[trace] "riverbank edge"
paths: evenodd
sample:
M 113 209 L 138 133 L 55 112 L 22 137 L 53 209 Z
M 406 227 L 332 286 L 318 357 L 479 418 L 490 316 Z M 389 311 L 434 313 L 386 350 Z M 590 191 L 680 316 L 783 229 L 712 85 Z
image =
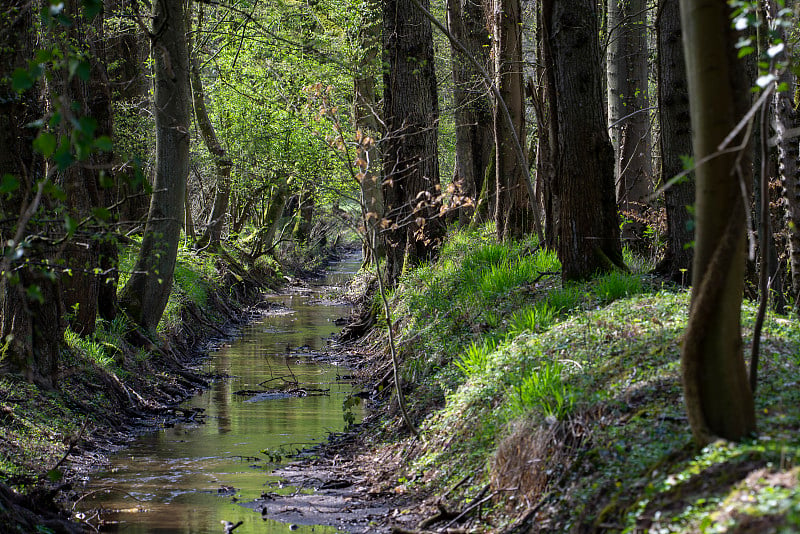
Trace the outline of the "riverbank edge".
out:
M 352 344 L 353 364 L 371 391 L 371 416 L 348 436 L 337 436 L 312 459 L 302 459 L 282 472 L 291 484 L 311 479 L 337 481 L 352 488 L 347 499 L 389 504 L 390 512 L 352 529 L 334 513 L 315 517 L 313 521 L 357 532 L 429 533 L 434 532 L 686 532 L 800 532 L 800 402 L 795 380 L 800 366 L 800 329 L 792 317 L 770 313 L 763 334 L 757 405 L 760 435 L 736 444 L 721 439 L 701 449 L 693 446 L 681 393 L 679 347 L 688 309 L 688 291 L 648 274 L 647 266 L 626 258 L 634 273 L 613 273 L 578 284 L 561 284 L 556 257 L 530 241 L 499 244 L 490 237 L 465 233 L 450 237 L 438 260 L 407 273 L 390 296 L 393 322 L 408 409 L 422 436 L 416 439 L 404 425 L 396 403 L 383 317 L 377 317 L 374 326 Z M 559 368 L 548 394 L 529 393 L 522 403 L 513 402 L 540 368 Z M 757 304 L 746 300 L 742 308 L 742 331 L 745 352 L 750 343 Z M 322 484 L 320 494 L 327 497 L 336 493 Z M 364 324 L 364 317 L 354 313 L 353 324 Z M 365 307 L 376 308 L 374 299 L 364 298 Z M 565 404 L 550 403 L 557 392 Z
M 107 455 L 121 449 L 138 436 L 195 416 L 178 408 L 180 403 L 209 387 L 213 380 L 223 378 L 209 375 L 201 370 L 202 364 L 219 344 L 234 338 L 243 327 L 269 312 L 270 307 L 263 298 L 265 294 L 318 278 L 326 265 L 354 250 L 352 246 L 340 246 L 327 250 L 316 260 L 314 269 L 294 269 L 292 278 L 275 270 L 245 271 L 231 258 L 220 255 L 216 263 L 218 281 L 204 280 L 210 290 L 204 307 L 190 300 L 179 307 L 177 323 L 154 339 L 131 331 L 124 340 L 116 340 L 116 372 L 98 368 L 96 364 L 70 354 L 57 390 L 44 391 L 18 377 L 6 376 L 0 386 L 0 424 L 4 434 L 0 440 L 0 454 L 10 468 L 0 485 L 0 522 L 17 532 L 72 533 L 89 531 L 89 526 L 73 521 L 69 507 L 81 497 L 82 481 L 107 462 Z M 36 439 L 32 440 L 21 432 L 35 426 Z M 84 372 L 77 368 L 81 364 L 92 367 Z M 13 461 L 24 458 L 17 467 Z

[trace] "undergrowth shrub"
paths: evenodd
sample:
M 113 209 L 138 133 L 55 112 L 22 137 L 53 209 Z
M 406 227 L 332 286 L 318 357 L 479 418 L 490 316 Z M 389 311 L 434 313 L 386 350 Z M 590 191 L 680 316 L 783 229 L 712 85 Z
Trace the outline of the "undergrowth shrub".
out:
M 541 332 L 548 329 L 556 320 L 559 311 L 545 301 L 541 301 L 536 303 L 533 307 L 524 308 L 514 313 L 511 319 L 511 326 L 509 330 L 509 335 L 516 336 L 526 331 L 533 333 Z
M 511 386 L 507 394 L 511 418 L 516 418 L 531 410 L 538 410 L 548 417 L 553 417 L 559 420 L 563 419 L 573 411 L 574 397 L 571 385 L 563 379 L 567 369 L 561 361 L 544 361 L 527 376 L 523 377 L 519 383 Z
M 578 307 L 582 303 L 583 295 L 579 288 L 570 284 L 569 286 L 554 289 L 548 292 L 547 301 L 552 309 L 559 314 L 568 312 Z
M 640 277 L 634 274 L 617 271 L 613 271 L 602 276 L 597 279 L 594 284 L 594 292 L 596 296 L 601 302 L 608 303 L 621 298 L 638 294 L 644 292 L 644 285 Z
M 490 354 L 496 350 L 497 346 L 497 341 L 493 338 L 489 338 L 478 344 L 473 342 L 466 348 L 466 353 L 455 360 L 454 365 L 468 377 L 482 373 L 486 368 L 488 364 Z
M 485 270 L 479 284 L 480 290 L 484 293 L 490 295 L 502 295 L 521 286 L 526 283 L 530 283 L 542 273 L 560 270 L 560 265 L 555 252 L 544 249 L 540 249 L 531 255 L 525 255 L 507 259 L 501 262 L 492 264 L 489 268 Z
M 98 341 L 95 336 L 84 337 L 67 328 L 64 334 L 64 340 L 68 347 L 93 362 L 100 367 L 107 369 L 114 367 L 115 363 L 113 356 L 109 354 L 102 342 Z

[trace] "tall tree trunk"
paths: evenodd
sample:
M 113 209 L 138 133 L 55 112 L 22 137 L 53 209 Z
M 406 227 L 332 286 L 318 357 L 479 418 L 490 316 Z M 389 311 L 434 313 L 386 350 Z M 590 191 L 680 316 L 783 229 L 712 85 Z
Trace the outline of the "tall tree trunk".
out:
M 789 237 L 789 259 L 791 274 L 791 292 L 795 299 L 800 298 L 800 146 L 796 137 L 792 138 L 788 132 L 800 128 L 800 115 L 794 104 L 794 97 L 798 88 L 797 76 L 788 68 L 781 73 L 778 84 L 786 84 L 788 90 L 776 92 L 773 101 L 777 139 L 779 174 L 781 180 Z M 770 0 L 770 10 L 774 17 L 777 9 L 775 0 Z M 786 31 L 780 27 L 781 32 Z
M 387 64 L 384 74 L 384 119 L 386 126 L 386 136 L 383 141 L 386 216 L 393 223 L 387 234 L 387 271 L 390 284 L 395 284 L 406 264 L 413 266 L 436 255 L 444 235 L 444 228 L 435 199 L 439 193 L 439 175 L 437 125 L 439 116 L 431 24 L 409 0 L 383 0 L 384 40 L 384 58 Z M 426 10 L 429 6 L 429 1 L 422 0 L 421 4 Z
M 198 59 L 199 50 L 195 48 L 190 59 L 192 96 L 195 119 L 205 145 L 213 159 L 216 172 L 216 186 L 213 207 L 204 231 L 197 243 L 196 248 L 210 247 L 215 248 L 219 246 L 227 214 L 231 185 L 231 173 L 233 164 L 226 151 L 218 139 L 206 107 Z M 199 32 L 202 25 L 202 9 L 198 18 L 197 28 Z
M 583 279 L 614 268 L 625 268 L 622 257 L 617 210 L 614 195 L 614 164 L 613 149 L 607 132 L 602 94 L 603 77 L 598 38 L 596 4 L 590 0 L 564 2 L 545 0 L 542 5 L 545 36 L 546 65 L 550 71 L 548 93 L 550 99 L 551 133 L 559 207 L 558 250 L 564 281 Z
M 73 19 L 65 36 L 72 43 L 84 43 L 90 51 L 89 61 L 91 68 L 89 79 L 85 81 L 78 76 L 56 75 L 50 80 L 51 98 L 55 112 L 70 113 L 59 106 L 66 106 L 78 117 L 91 117 L 98 123 L 93 136 L 112 136 L 111 96 L 105 64 L 106 59 L 102 17 L 100 13 L 93 22 L 83 20 L 81 1 L 70 0 L 65 11 Z M 81 231 L 66 243 L 64 255 L 67 270 L 61 281 L 64 305 L 70 312 L 70 326 L 77 333 L 85 335 L 94 333 L 101 289 L 104 293 L 103 316 L 114 315 L 106 307 L 115 305 L 114 301 L 108 302 L 111 291 L 116 292 L 116 284 L 109 285 L 109 279 L 98 275 L 95 270 L 101 267 L 101 248 L 105 257 L 103 263 L 112 269 L 115 264 L 105 261 L 115 254 L 115 248 L 103 245 L 109 238 L 102 233 Z M 113 153 L 91 154 L 89 161 L 76 163 L 65 170 L 61 178 L 66 195 L 67 214 L 78 222 L 90 218 L 95 209 L 105 207 L 107 196 L 100 184 L 100 172 L 111 172 Z
M 740 317 L 744 280 L 746 207 L 742 198 L 741 183 L 747 188 L 751 185 L 749 148 L 739 153 L 718 155 L 705 161 L 709 156 L 718 152 L 720 144 L 733 130 L 748 108 L 749 86 L 743 64 L 737 60 L 734 47 L 737 40 L 731 25 L 731 9 L 726 3 L 713 0 L 681 0 L 680 4 L 689 91 L 694 154 L 696 164 L 696 229 L 691 308 L 682 348 L 681 358 L 685 401 L 693 435 L 699 446 L 716 437 L 733 440 L 743 439 L 755 431 L 754 405 L 743 360 Z M 732 146 L 741 143 L 741 134 Z
M 521 8 L 519 0 L 487 0 L 487 12 L 491 14 L 492 44 L 495 84 L 511 115 L 518 140 L 525 142 L 523 65 L 522 58 L 522 33 Z M 497 199 L 494 216 L 499 240 L 522 237 L 532 229 L 533 221 L 523 167 L 527 163 L 519 159 L 510 125 L 499 106 L 495 106 L 493 120 L 496 147 L 495 154 L 496 189 Z
M 303 186 L 300 194 L 296 219 L 292 234 L 293 239 L 297 244 L 304 245 L 308 244 L 309 239 L 312 226 L 313 215 L 315 206 L 315 200 L 313 186 L 307 181 Z
M 34 220 L 43 207 L 36 197 L 39 182 L 44 180 L 46 171 L 42 159 L 33 153 L 32 144 L 37 131 L 25 126 L 41 118 L 43 110 L 39 84 L 19 93 L 11 87 L 9 77 L 0 80 L 0 176 L 10 175 L 18 180 L 20 185 L 17 190 L 0 197 L 0 219 L 7 222 L 0 223 L 0 240 L 7 245 L 13 242 L 20 248 L 25 241 L 31 243 L 17 259 L 11 250 L 0 259 L 0 271 L 17 276 L 0 275 L 0 341 L 4 348 L 2 372 L 20 372 L 30 380 L 46 387 L 55 387 L 59 355 L 65 327 L 63 308 L 58 280 L 38 268 L 24 264 L 28 259 L 36 263 L 53 254 L 39 243 L 28 239 L 42 229 Z M 10 73 L 19 68 L 27 68 L 37 38 L 32 3 L 19 0 L 11 2 L 0 14 L 0 72 Z
M 554 144 L 557 141 L 555 137 L 557 131 L 552 114 L 554 110 L 550 103 L 549 93 L 554 87 L 553 71 L 546 68 L 545 61 L 552 56 L 546 36 L 546 31 L 541 3 L 537 10 L 536 45 L 537 60 L 535 70 L 535 79 L 529 80 L 529 92 L 536 115 L 538 141 L 535 161 L 536 167 L 537 194 L 543 209 L 545 244 L 550 250 L 556 250 L 558 241 L 558 203 L 556 195 L 555 163 L 553 156 L 556 150 Z
M 121 305 L 138 324 L 149 330 L 156 328 L 165 308 L 171 290 L 181 228 L 183 221 L 184 198 L 189 168 L 189 128 L 190 104 L 188 51 L 186 37 L 186 4 L 183 0 L 153 2 L 153 33 L 155 37 L 152 44 L 155 75 L 156 168 L 153 190 L 145 233 L 133 273 L 121 294 Z
M 138 26 L 130 24 L 138 0 L 103 0 L 103 10 L 107 23 L 114 25 L 115 30 L 106 35 L 104 46 L 107 60 L 106 65 L 113 98 L 113 112 L 132 132 L 127 139 L 120 139 L 118 131 L 115 143 L 129 143 L 136 147 L 141 147 L 134 155 L 146 161 L 145 142 L 139 138 L 145 136 L 146 125 L 149 124 L 151 77 L 147 66 L 149 57 L 149 45 L 147 36 Z M 105 192 L 110 204 L 119 204 L 115 214 L 121 224 L 120 228 L 129 229 L 144 223 L 148 211 L 149 195 L 146 191 L 144 181 L 133 174 L 127 176 L 121 172 L 115 181 L 115 187 Z M 118 159 L 116 163 L 118 167 L 129 167 L 128 163 Z M 104 314 L 104 306 L 99 309 Z
M 378 139 L 382 128 L 377 117 L 379 113 L 376 91 L 376 82 L 381 46 L 380 3 L 376 0 L 364 0 L 365 12 L 362 16 L 359 32 L 359 48 L 354 77 L 354 122 L 357 130 L 362 132 L 359 157 L 365 161 L 359 183 L 361 195 L 361 205 L 365 236 L 363 255 L 363 264 L 367 266 L 372 264 L 372 253 L 376 254 L 381 259 L 384 255 L 384 246 L 380 234 L 380 223 L 384 216 L 384 203 L 382 185 L 381 153 L 378 143 L 373 140 Z
M 648 76 L 647 1 L 643 0 L 608 0 L 608 27 L 610 35 L 607 57 L 608 120 L 611 127 L 611 139 L 616 151 L 615 166 L 616 196 L 619 209 L 627 216 L 622 230 L 625 238 L 637 241 L 642 239 L 645 226 L 642 220 L 652 189 L 651 145 L 649 115 Z
M 474 207 L 459 207 L 459 220 L 462 225 L 469 223 L 475 213 L 480 220 L 481 215 L 474 210 L 479 201 L 479 195 L 484 186 L 484 177 L 493 157 L 494 134 L 493 129 L 492 105 L 482 76 L 454 46 L 451 51 L 454 88 L 453 92 L 456 140 L 453 182 L 463 195 L 473 199 Z M 480 0 L 447 0 L 447 18 L 449 30 L 457 40 L 464 44 L 471 56 L 488 70 L 490 41 L 486 28 L 486 20 Z M 494 189 L 497 179 L 492 179 L 492 193 L 487 192 L 487 197 L 493 200 L 491 209 L 494 214 Z
M 660 182 L 663 186 L 684 170 L 682 157 L 689 157 L 692 153 L 689 100 L 681 32 L 679 0 L 661 0 L 656 20 L 658 60 L 659 115 L 661 127 L 660 141 L 661 145 L 662 165 Z M 667 187 L 664 192 L 667 227 L 667 245 L 664 258 L 656 270 L 667 278 L 687 286 L 691 280 L 691 267 L 694 249 L 691 245 L 694 237 L 689 210 L 694 203 L 695 190 L 694 177 L 690 174 Z

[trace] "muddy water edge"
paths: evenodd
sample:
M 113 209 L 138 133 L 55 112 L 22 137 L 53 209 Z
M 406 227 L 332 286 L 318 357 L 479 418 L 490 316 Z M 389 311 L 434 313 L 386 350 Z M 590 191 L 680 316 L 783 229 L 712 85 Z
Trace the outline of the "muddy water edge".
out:
M 86 485 L 86 494 L 75 508 L 85 523 L 102 532 L 199 534 L 224 532 L 224 522 L 243 523 L 235 529 L 236 534 L 289 532 L 337 533 L 335 528 L 310 525 L 292 525 L 272 520 L 252 506 L 242 506 L 262 497 L 286 495 L 311 490 L 281 485 L 281 480 L 269 473 L 287 462 L 286 455 L 324 441 L 329 433 L 339 431 L 345 426 L 342 404 L 353 389 L 346 369 L 326 361 L 325 354 L 331 351 L 331 336 L 339 330 L 334 321 L 350 313 L 348 304 L 330 298 L 330 287 L 340 286 L 356 272 L 360 265 L 360 257 L 353 255 L 332 264 L 325 279 L 266 298 L 271 310 L 262 318 L 242 329 L 241 335 L 209 355 L 205 371 L 228 378 L 217 380 L 210 389 L 184 403 L 183 407 L 197 414 L 193 419 L 137 438 L 127 448 L 112 456 L 106 469 L 93 475 Z M 356 421 L 362 415 L 354 407 Z

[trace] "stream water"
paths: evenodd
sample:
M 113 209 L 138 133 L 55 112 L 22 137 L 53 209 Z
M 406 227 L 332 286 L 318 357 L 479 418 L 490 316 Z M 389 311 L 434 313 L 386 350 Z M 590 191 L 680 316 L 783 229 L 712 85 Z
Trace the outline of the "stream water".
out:
M 185 406 L 204 410 L 197 422 L 182 423 L 141 437 L 112 457 L 108 469 L 93 476 L 86 489 L 89 494 L 78 504 L 88 518 L 97 514 L 90 522 L 103 532 L 192 534 L 224 532 L 223 521 L 244 522 L 234 534 L 301 532 L 329 533 L 337 531 L 329 527 L 298 526 L 262 519 L 261 515 L 240 505 L 259 497 L 264 491 L 291 493 L 297 489 L 282 486 L 269 472 L 286 460 L 276 457 L 323 442 L 327 433 L 344 428 L 342 404 L 353 385 L 342 379 L 348 372 L 336 366 L 315 361 L 312 354 L 325 349 L 332 334 L 339 330 L 333 321 L 349 313 L 348 306 L 325 300 L 326 288 L 350 279 L 360 265 L 360 257 L 350 256 L 332 265 L 326 278 L 306 289 L 268 297 L 269 301 L 280 306 L 277 311 L 246 327 L 239 337 L 211 355 L 206 364 L 210 372 L 231 378 L 216 381 L 209 390 L 186 402 Z M 309 394 L 303 397 L 258 393 L 258 391 L 280 389 L 304 388 Z M 296 379 L 298 386 L 285 386 Z

